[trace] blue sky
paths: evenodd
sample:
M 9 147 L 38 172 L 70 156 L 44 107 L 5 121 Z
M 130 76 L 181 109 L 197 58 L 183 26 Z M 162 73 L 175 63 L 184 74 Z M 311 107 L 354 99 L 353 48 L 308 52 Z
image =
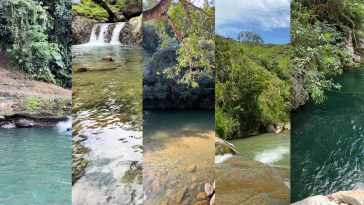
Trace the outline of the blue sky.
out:
M 259 34 L 263 39 L 265 43 L 282 44 L 290 43 L 290 0 L 215 0 L 216 12 L 216 25 L 215 29 L 216 33 L 225 37 L 230 36 L 228 37 L 236 39 L 238 34 L 240 31 L 249 30 Z

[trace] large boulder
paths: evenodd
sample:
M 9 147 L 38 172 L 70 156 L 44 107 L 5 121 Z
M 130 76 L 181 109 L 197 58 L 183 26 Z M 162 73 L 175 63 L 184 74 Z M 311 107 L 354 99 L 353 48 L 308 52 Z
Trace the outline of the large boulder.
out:
M 332 201 L 327 197 L 322 195 L 319 195 L 311 197 L 305 199 L 292 204 L 293 205 L 339 205 L 336 202 Z
M 309 197 L 305 199 L 292 204 L 293 205 L 323 205 L 321 204 L 330 205 L 346 204 L 355 205 L 364 205 L 364 191 L 362 190 L 354 190 L 350 191 L 340 191 L 330 195 L 325 196 L 321 195 L 320 195 Z
M 72 19 L 72 28 L 71 26 L 72 34 L 72 45 L 83 44 L 88 43 L 90 39 L 91 33 L 94 25 L 98 23 L 96 20 L 85 18 L 87 17 L 79 16 L 73 16 Z
M 142 16 L 138 16 L 140 17 L 136 17 L 129 20 L 131 21 L 125 23 L 124 27 L 122 28 L 120 33 L 119 38 L 120 43 L 142 45 L 143 41 L 142 30 Z
M 117 1 L 118 0 L 107 0 L 107 3 L 111 5 L 115 5 Z
M 266 124 L 265 131 L 268 133 L 275 133 L 275 129 L 273 124 L 268 124 L 267 126 Z
M 143 10 L 142 6 L 142 2 L 138 2 L 140 1 L 132 3 L 123 5 L 120 9 L 120 13 L 121 11 L 123 14 L 128 20 L 134 17 L 139 16 L 141 15 Z
M 237 150 L 234 145 L 220 138 L 216 137 L 215 138 L 215 155 L 221 155 L 228 154 L 239 155 L 239 152 Z
M 233 156 L 221 163 L 215 164 L 215 170 L 216 187 L 215 192 L 217 193 L 216 204 L 269 204 L 286 205 L 290 204 L 290 191 L 289 187 L 290 177 L 290 168 L 275 167 L 259 162 L 251 160 L 238 156 Z

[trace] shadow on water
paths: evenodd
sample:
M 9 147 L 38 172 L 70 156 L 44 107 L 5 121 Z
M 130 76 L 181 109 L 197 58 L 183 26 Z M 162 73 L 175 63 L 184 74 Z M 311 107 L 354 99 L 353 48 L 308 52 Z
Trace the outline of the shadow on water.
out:
M 292 203 L 313 195 L 325 195 L 342 190 L 351 190 L 356 184 L 364 182 L 363 174 L 364 168 L 364 95 L 364 65 L 359 68 L 354 68 L 346 71 L 340 76 L 334 78 L 335 82 L 341 84 L 343 87 L 340 92 L 325 92 L 328 98 L 328 100 L 321 104 L 316 104 L 311 101 L 292 114 L 292 181 Z
M 154 110 L 152 111 L 146 111 L 143 117 L 143 140 L 144 144 L 143 167 L 143 180 L 144 204 L 163 204 L 168 202 L 170 204 L 194 204 L 199 201 L 207 200 L 204 190 L 204 184 L 208 183 L 212 184 L 214 180 L 214 141 L 215 137 L 214 126 L 214 110 Z
M 73 163 L 72 176 L 73 187 L 72 192 L 72 204 L 142 204 L 142 159 L 143 153 L 142 136 L 142 48 L 137 46 L 121 45 L 96 45 L 90 46 L 86 44 L 84 45 L 73 46 L 73 68 L 83 64 L 95 69 L 87 72 L 79 72 L 73 71 L 73 111 L 72 156 Z M 114 61 L 107 63 L 98 61 L 106 56 L 111 56 Z

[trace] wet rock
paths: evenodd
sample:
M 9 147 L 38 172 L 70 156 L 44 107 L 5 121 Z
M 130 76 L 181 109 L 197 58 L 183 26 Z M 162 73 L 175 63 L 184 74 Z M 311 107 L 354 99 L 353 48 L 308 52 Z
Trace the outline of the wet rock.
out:
M 81 16 L 72 16 L 72 28 L 71 26 L 72 34 L 72 45 L 83 44 L 89 42 L 93 26 L 98 23 L 96 20 L 94 20 Z
M 215 194 L 214 194 L 210 201 L 210 205 L 215 205 Z
M 208 205 L 208 204 L 207 200 L 203 200 L 205 201 L 200 201 L 195 203 L 194 205 Z
M 170 189 L 169 188 L 166 192 L 166 195 L 169 196 L 171 195 L 173 191 Z
M 34 125 L 34 121 L 22 119 L 23 120 L 20 120 L 16 122 L 15 123 L 16 126 L 20 128 L 26 128 L 33 127 Z
M 298 83 L 299 82 L 298 79 L 302 81 L 304 83 L 306 79 L 305 75 L 301 75 L 303 76 L 298 76 L 292 77 L 292 75 L 290 79 L 291 85 L 292 85 L 290 90 L 291 94 L 290 99 L 291 107 L 292 109 L 296 109 L 300 106 L 304 105 L 309 99 L 309 95 L 307 91 L 305 89 L 302 84 Z
M 190 171 L 195 171 L 196 167 L 195 165 L 191 165 L 187 167 L 187 171 L 192 172 Z
M 196 177 L 192 177 L 191 181 L 192 180 L 194 182 L 198 181 L 197 180 Z
M 108 61 L 109 62 L 114 60 L 109 56 L 106 56 L 100 60 L 104 61 Z
M 119 13 L 115 13 L 115 15 L 117 18 L 119 22 L 128 22 L 128 21 L 125 17 L 122 12 L 117 12 Z
M 333 201 L 329 201 L 331 200 L 327 197 L 322 195 L 318 195 L 318 196 L 309 197 L 309 198 L 303 200 L 292 204 L 293 205 L 337 205 L 337 203 Z
M 169 200 L 167 199 L 161 204 L 164 205 L 169 205 Z
M 364 191 L 356 190 L 352 190 L 354 191 L 340 191 L 336 193 L 332 194 L 332 196 L 339 199 L 343 202 L 348 204 L 359 205 L 364 205 Z
M 188 188 L 184 188 L 182 189 L 178 192 L 178 193 L 176 197 L 176 203 L 178 203 L 182 202 L 183 197 L 187 194 L 188 190 Z
M 189 205 L 190 203 L 190 197 L 188 197 L 188 198 L 184 200 L 181 204 L 182 205 Z
M 217 152 L 222 155 L 229 153 L 235 155 L 239 155 L 239 153 L 236 149 L 234 145 L 220 138 L 216 137 L 215 138 L 215 155 Z M 219 151 L 216 151 L 216 148 L 220 150 Z
M 290 181 L 290 169 L 287 168 L 275 167 L 259 162 L 243 158 L 239 156 L 233 156 L 223 162 L 215 165 L 216 173 L 215 178 L 216 182 L 216 193 L 218 193 L 218 197 L 216 199 L 216 204 L 225 204 L 225 202 L 229 202 L 229 204 L 238 204 L 244 201 L 244 204 L 290 204 L 290 190 L 285 183 Z
M 72 131 L 72 128 L 67 128 L 67 131 Z
M 196 187 L 196 186 L 193 182 L 193 185 L 192 183 L 189 189 L 191 190 L 189 191 L 193 191 Z
M 4 121 L 5 119 L 5 117 L 4 116 L 0 116 L 0 121 Z
M 214 192 L 214 190 L 212 186 L 210 184 L 206 183 L 204 187 L 206 194 L 208 197 L 212 196 Z
M 207 197 L 206 194 L 207 193 L 202 192 L 197 195 L 197 200 L 205 199 Z
M 129 20 L 129 22 L 126 22 L 120 33 L 119 38 L 120 43 L 127 44 L 142 45 L 143 41 L 142 30 L 142 19 L 140 15 L 139 17 L 135 17 Z
M 76 68 L 76 72 L 88 72 L 86 71 L 90 70 L 90 68 L 85 66 L 80 66 Z

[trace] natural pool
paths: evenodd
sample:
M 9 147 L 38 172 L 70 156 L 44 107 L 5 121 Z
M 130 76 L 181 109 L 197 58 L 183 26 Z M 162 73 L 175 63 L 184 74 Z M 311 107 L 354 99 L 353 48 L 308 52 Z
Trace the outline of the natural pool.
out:
M 65 130 L 67 126 L 61 126 L 56 128 L 36 128 L 14 129 L 0 129 L 0 154 L 1 158 L 0 163 L 0 204 L 71 204 L 71 192 L 72 188 L 71 181 L 71 132 Z
M 207 200 L 204 189 L 205 183 L 213 184 L 214 180 L 214 153 L 215 127 L 214 118 L 215 114 L 214 110 L 196 110 L 192 109 L 182 110 L 177 110 L 170 109 L 166 110 L 149 110 L 144 112 L 143 119 L 143 142 L 144 146 L 143 167 L 143 180 L 144 204 L 164 204 L 168 202 L 171 204 L 194 204 L 199 201 Z
M 275 166 L 279 166 L 290 167 L 290 134 L 288 133 L 274 134 L 276 133 L 265 133 L 257 136 L 253 136 L 248 138 L 228 141 L 233 144 L 238 151 L 240 155 L 245 158 L 271 165 Z
M 313 195 L 325 195 L 343 190 L 351 190 L 356 184 L 364 182 L 363 172 L 364 170 L 364 73 L 364 65 L 359 68 L 354 68 L 347 70 L 340 76 L 334 77 L 335 82 L 343 86 L 340 92 L 332 92 L 324 91 L 328 98 L 328 100 L 321 104 L 316 104 L 312 101 L 308 103 L 298 110 L 292 113 L 292 175 L 291 179 L 292 187 L 292 203 Z
M 91 45 L 86 44 L 73 46 L 73 68 L 82 65 L 86 65 L 95 69 L 87 72 L 79 72 L 73 71 L 73 84 L 72 95 L 73 105 L 72 112 L 73 116 L 72 149 L 73 168 L 72 179 L 73 183 L 72 192 L 72 204 L 142 204 L 142 198 L 142 115 L 142 47 L 118 44 L 111 45 L 109 44 Z M 98 61 L 107 55 L 113 58 L 113 62 L 104 62 Z

